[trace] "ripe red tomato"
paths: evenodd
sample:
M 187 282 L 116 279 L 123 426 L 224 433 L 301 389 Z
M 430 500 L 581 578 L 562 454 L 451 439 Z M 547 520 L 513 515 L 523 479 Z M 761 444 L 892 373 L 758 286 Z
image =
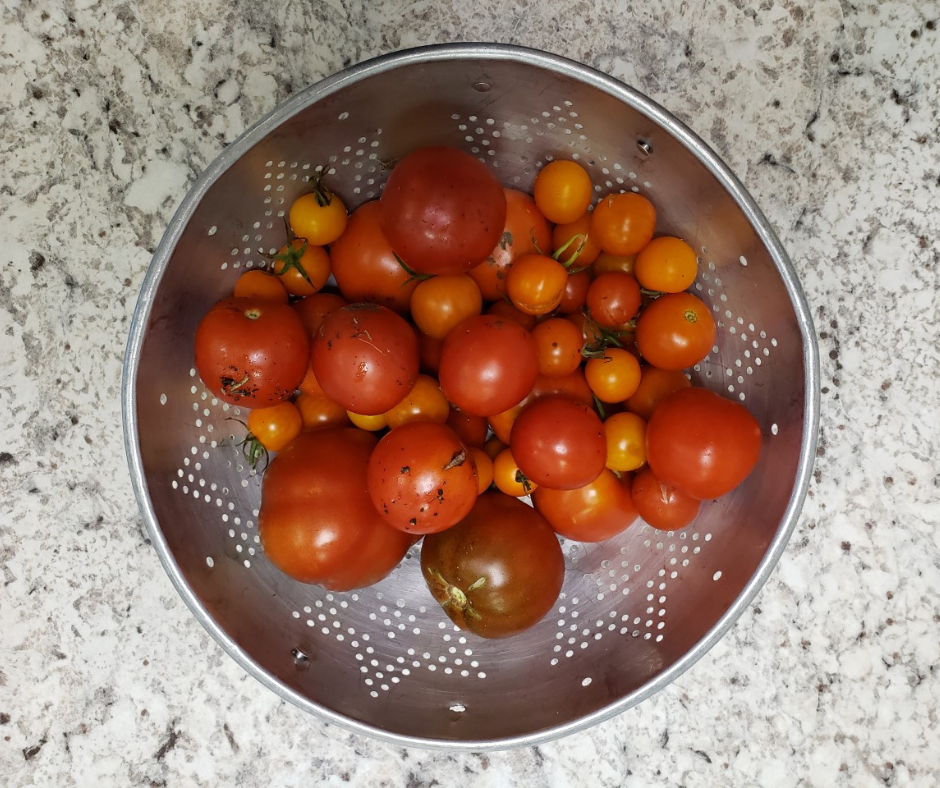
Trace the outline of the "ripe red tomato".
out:
M 411 269 L 420 273 L 437 274 L 464 274 L 486 259 L 500 240 L 506 217 L 506 197 L 502 186 L 487 166 L 469 154 L 450 147 L 426 147 L 413 151 L 396 164 L 389 177 L 380 201 L 380 222 L 382 230 L 392 247 Z
M 345 409 L 361 415 L 374 415 L 386 412 L 400 402 L 411 390 L 419 374 L 419 354 L 418 341 L 413 329 L 404 319 L 389 309 L 375 304 L 350 304 L 333 312 L 325 318 L 313 343 L 311 367 L 324 392 Z
M 300 413 L 302 421 L 302 430 L 306 432 L 321 429 L 325 427 L 349 426 L 349 418 L 346 409 L 323 392 L 300 392 L 295 401 L 295 404 Z
M 487 311 L 487 314 L 505 318 L 517 323 L 530 332 L 538 322 L 537 316 L 524 313 L 519 310 L 510 302 L 501 298 L 491 305 Z
M 647 462 L 658 479 L 668 485 L 673 485 L 693 498 L 701 500 L 720 497 L 736 487 L 750 474 L 758 460 L 761 446 L 761 433 L 759 424 L 745 406 L 700 387 L 691 387 L 677 391 L 659 404 L 647 424 L 646 437 Z
M 710 310 L 701 299 L 690 293 L 682 292 L 663 295 L 646 306 L 637 320 L 636 331 L 636 342 L 638 350 L 649 363 L 662 369 L 679 370 L 691 367 L 703 360 L 711 350 L 716 338 L 716 326 Z
M 446 423 L 461 439 L 468 447 L 482 447 L 486 441 L 488 433 L 488 424 L 486 418 L 481 416 L 470 414 L 451 407 Z
M 538 372 L 537 346 L 531 334 L 515 322 L 490 315 L 481 315 L 467 319 L 450 332 L 442 348 L 439 371 L 440 385 L 447 398 L 458 408 L 474 415 L 485 416 L 504 411 L 522 399 L 531 389 Z
M 552 609 L 561 590 L 564 578 L 564 558 L 557 538 L 544 517 L 521 501 L 497 492 L 488 492 L 479 496 L 469 515 L 452 528 L 424 537 L 421 554 L 421 567 L 430 591 L 456 626 L 485 638 L 500 638 L 515 634 L 535 625 Z
M 591 229 L 594 239 L 603 251 L 613 255 L 622 256 L 637 254 L 652 239 L 656 224 L 656 210 L 647 198 L 632 192 L 608 195 L 597 204 L 593 212 Z
M 517 259 L 509 269 L 506 279 L 506 293 L 516 308 L 525 314 L 540 315 L 548 314 L 558 307 L 565 292 L 568 276 L 567 270 L 561 263 L 543 254 L 536 253 L 523 256 Z
M 586 302 L 586 297 L 591 281 L 590 271 L 583 270 L 570 273 L 567 278 L 565 290 L 557 308 L 558 313 L 565 315 L 579 313 Z
M 537 208 L 533 199 L 526 193 L 513 189 L 504 189 L 507 207 L 505 224 L 498 243 L 486 259 L 468 272 L 478 285 L 485 301 L 498 301 L 505 291 L 505 276 L 514 260 L 521 256 L 548 249 L 551 242 L 551 229 L 549 223 Z
M 583 542 L 599 542 L 620 534 L 637 520 L 637 512 L 631 497 L 630 491 L 612 471 L 605 469 L 595 480 L 579 488 L 570 490 L 556 490 L 540 487 L 533 492 L 532 499 L 536 508 L 548 521 L 556 533 L 573 540 Z
M 207 389 L 219 398 L 229 403 L 255 407 L 274 405 L 288 399 L 306 375 L 310 351 L 310 346 L 302 321 L 287 304 L 254 299 L 227 298 L 215 304 L 201 320 L 196 330 L 194 351 L 196 368 Z
M 608 272 L 598 276 L 591 282 L 586 295 L 586 305 L 593 320 L 603 327 L 617 329 L 631 321 L 639 309 L 641 301 L 641 290 L 636 280 L 632 275 L 621 272 Z
M 369 499 L 366 478 L 367 463 L 377 440 L 370 434 L 353 428 L 327 428 L 300 435 L 273 459 L 264 474 L 258 528 L 262 547 L 267 558 L 281 571 L 298 581 L 318 584 L 332 590 L 343 591 L 377 582 L 398 564 L 412 543 L 411 537 L 389 526 L 374 509 Z
M 362 204 L 351 214 L 345 232 L 330 246 L 330 259 L 334 278 L 343 296 L 351 302 L 365 301 L 380 304 L 400 313 L 408 312 L 411 295 L 419 283 L 399 263 L 389 242 L 381 231 L 379 224 L 380 205 L 376 199 Z
M 414 534 L 434 533 L 453 526 L 469 513 L 478 495 L 478 477 L 474 463 L 468 449 L 447 425 L 430 422 L 411 422 L 388 432 L 378 443 L 369 460 L 367 480 L 372 503 L 387 522 L 397 529 Z
M 510 437 L 510 446 L 513 456 L 526 477 L 540 486 L 563 490 L 577 488 L 590 483 L 604 470 L 606 459 L 606 440 L 602 422 L 595 411 L 582 403 L 564 396 L 547 396 L 535 400 L 520 413 L 513 424 Z
M 638 472 L 632 482 L 631 491 L 633 502 L 640 517 L 652 527 L 661 530 L 679 530 L 690 524 L 698 514 L 702 502 L 689 496 L 674 486 L 665 484 L 656 478 L 652 470 L 648 466 Z

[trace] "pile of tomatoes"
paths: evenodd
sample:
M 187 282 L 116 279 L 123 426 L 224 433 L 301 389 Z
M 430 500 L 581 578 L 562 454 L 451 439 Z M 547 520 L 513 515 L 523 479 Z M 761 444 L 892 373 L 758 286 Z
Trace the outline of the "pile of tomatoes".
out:
M 722 496 L 743 481 L 757 462 L 762 437 L 757 422 L 743 405 L 691 384 L 685 371 L 702 361 L 717 339 L 710 308 L 688 290 L 697 275 L 697 254 L 683 239 L 656 235 L 656 208 L 634 191 L 607 195 L 592 207 L 594 188 L 588 173 L 577 161 L 553 160 L 539 171 L 532 195 L 502 186 L 487 166 L 455 148 L 431 147 L 413 151 L 393 167 L 381 199 L 365 202 L 350 214 L 320 178 L 291 206 L 287 241 L 268 269 L 247 271 L 199 323 L 195 339 L 195 365 L 206 387 L 222 400 L 248 408 L 246 447 L 253 461 L 274 454 L 264 466 L 259 531 L 264 553 L 291 578 L 341 591 L 373 584 L 389 574 L 419 538 L 423 579 L 453 622 L 483 637 L 505 637 L 533 625 L 552 608 L 563 584 L 564 564 L 558 536 L 591 543 L 613 537 L 641 518 L 657 529 L 683 529 L 697 515 L 701 501 Z

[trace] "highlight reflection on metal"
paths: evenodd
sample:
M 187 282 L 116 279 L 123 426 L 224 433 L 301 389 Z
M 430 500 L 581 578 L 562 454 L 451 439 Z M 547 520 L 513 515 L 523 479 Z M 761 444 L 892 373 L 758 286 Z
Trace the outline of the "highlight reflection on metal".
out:
M 541 52 L 499 45 L 448 45 L 401 52 L 349 69 L 294 96 L 227 148 L 191 188 L 166 231 L 142 288 L 126 354 L 123 396 L 126 447 L 136 492 L 151 540 L 178 591 L 201 623 L 237 662 L 280 696 L 333 722 L 402 744 L 471 750 L 537 743 L 579 730 L 631 707 L 670 683 L 720 639 L 767 579 L 789 540 L 809 483 L 818 428 L 818 359 L 811 319 L 795 273 L 771 227 L 739 181 L 702 141 L 666 111 L 629 87 L 584 66 Z M 538 168 L 551 158 L 577 158 L 592 175 L 598 195 L 632 189 L 648 195 L 659 209 L 659 231 L 681 235 L 696 246 L 702 265 L 693 290 L 713 308 L 721 336 L 711 355 L 693 370 L 694 381 L 746 403 L 762 424 L 765 440 L 761 464 L 738 491 L 705 506 L 696 523 L 680 532 L 657 532 L 638 522 L 619 537 L 599 545 L 564 544 L 568 573 L 557 608 L 537 627 L 509 641 L 486 642 L 455 630 L 424 589 L 414 551 L 386 582 L 355 593 L 339 594 L 292 582 L 273 570 L 262 555 L 255 528 L 261 481 L 244 467 L 234 443 L 230 417 L 240 415 L 205 392 L 192 367 L 192 337 L 199 318 L 215 300 L 230 293 L 235 278 L 282 242 L 284 213 L 320 165 L 350 208 L 380 195 L 389 164 L 421 144 L 460 146 L 492 166 L 504 185 L 529 190 Z

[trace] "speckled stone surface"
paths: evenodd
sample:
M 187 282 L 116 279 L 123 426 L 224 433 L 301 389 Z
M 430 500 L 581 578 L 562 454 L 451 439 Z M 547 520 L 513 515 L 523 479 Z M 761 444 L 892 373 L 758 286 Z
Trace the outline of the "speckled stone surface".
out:
M 0 548 L 0 782 L 5 786 L 298 786 L 302 785 L 417 786 L 934 786 L 940 783 L 940 550 L 936 541 L 940 521 L 940 210 L 940 8 L 936 3 L 712 0 L 430 3 L 323 0 L 311 3 L 4 0 L 0 9 Z M 406 750 L 324 724 L 280 700 L 229 659 L 187 611 L 146 541 L 123 454 L 120 407 L 121 364 L 132 310 L 152 252 L 188 185 L 228 142 L 291 93 L 349 64 L 404 47 L 461 39 L 525 44 L 572 57 L 628 82 L 680 116 L 721 154 L 760 204 L 795 262 L 816 322 L 822 359 L 822 425 L 814 482 L 787 552 L 769 582 L 723 641 L 676 682 L 647 702 L 586 732 L 539 747 L 478 755 Z

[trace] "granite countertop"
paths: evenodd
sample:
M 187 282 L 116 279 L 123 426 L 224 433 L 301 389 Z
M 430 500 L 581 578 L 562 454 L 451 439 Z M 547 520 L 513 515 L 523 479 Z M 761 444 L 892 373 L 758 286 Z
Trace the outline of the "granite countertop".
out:
M 770 0 L 543 2 L 415 3 L 326 0 L 312 3 L 40 1 L 4 3 L 0 38 L 0 481 L 0 784 L 6 786 L 96 785 L 631 786 L 932 786 L 940 784 L 940 554 L 936 538 L 940 524 L 940 302 L 940 100 L 940 9 L 933 3 Z M 673 111 L 717 150 L 757 199 L 793 259 L 815 319 L 821 354 L 822 420 L 814 479 L 790 544 L 769 582 L 724 639 L 680 679 L 642 704 L 586 732 L 534 748 L 475 755 L 404 749 L 322 723 L 281 700 L 226 657 L 178 597 L 143 531 L 123 451 L 120 405 L 121 367 L 132 312 L 150 257 L 177 204 L 200 171 L 250 124 L 299 89 L 351 63 L 413 45 L 462 40 L 513 42 L 564 54 L 629 83 Z

